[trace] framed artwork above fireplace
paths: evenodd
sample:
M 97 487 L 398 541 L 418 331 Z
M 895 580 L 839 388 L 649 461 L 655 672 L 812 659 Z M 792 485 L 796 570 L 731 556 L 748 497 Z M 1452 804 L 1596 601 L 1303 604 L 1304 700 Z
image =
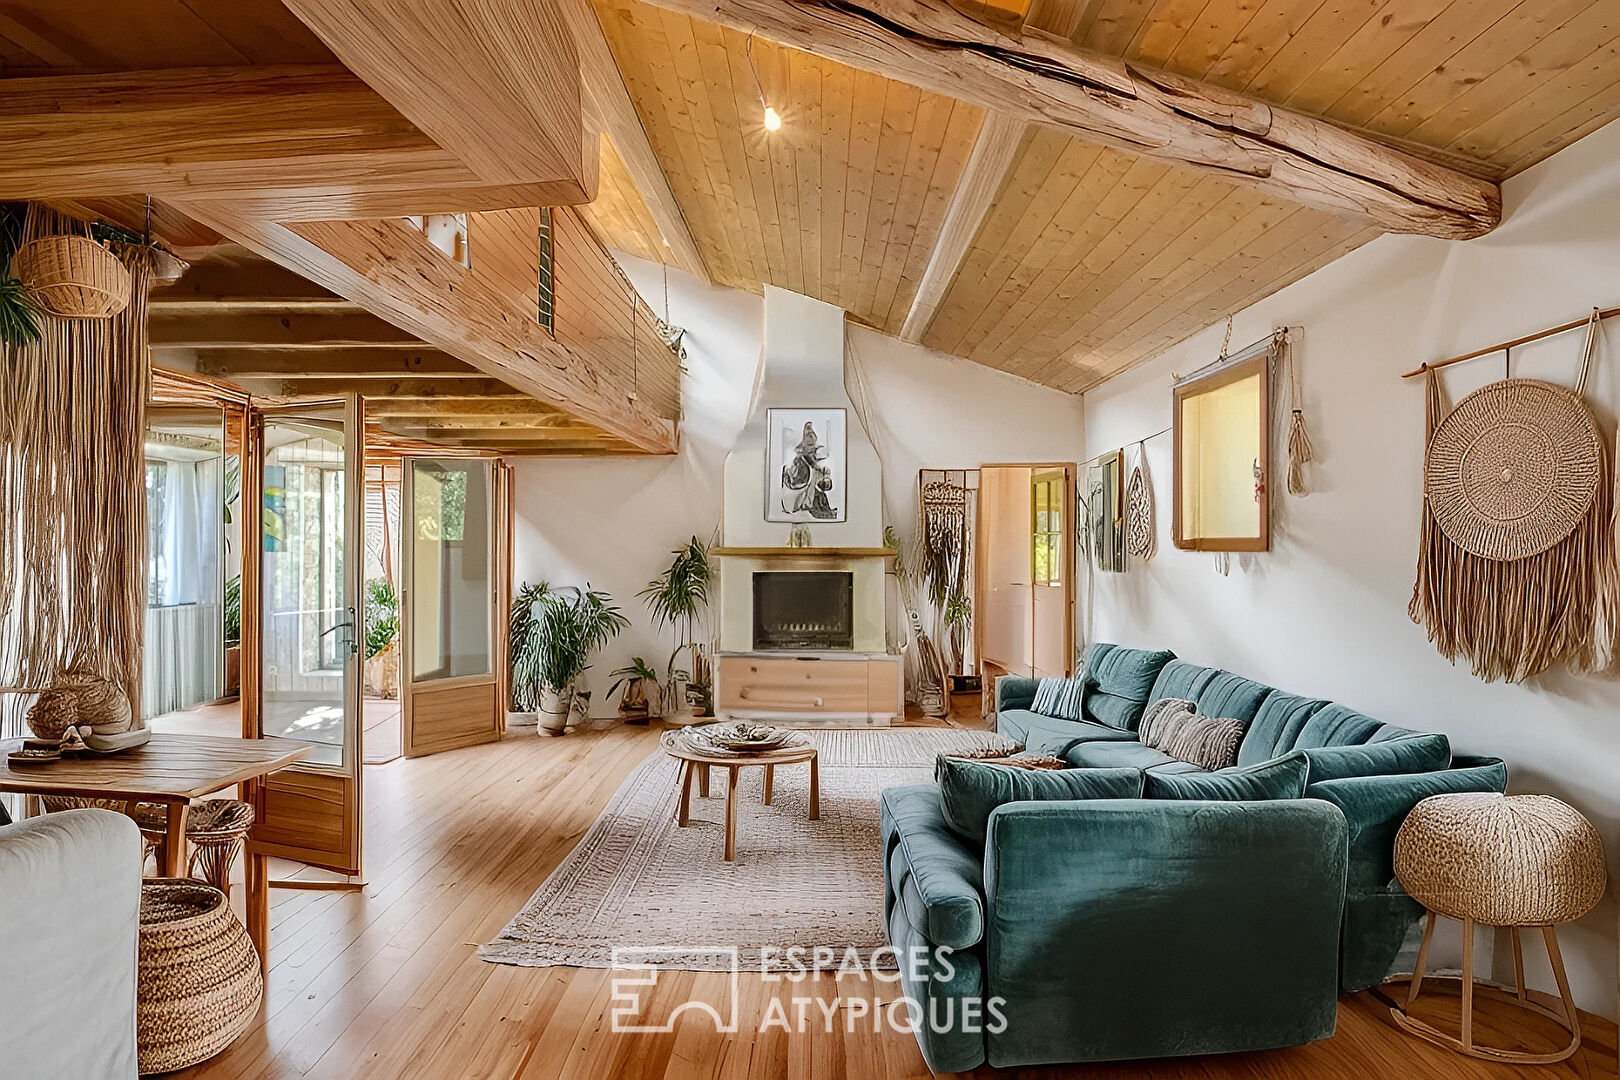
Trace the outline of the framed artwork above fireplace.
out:
M 766 495 L 765 520 L 769 522 L 799 523 L 840 522 L 847 521 L 846 481 L 847 477 L 846 411 L 841 408 L 768 408 L 767 413 Z

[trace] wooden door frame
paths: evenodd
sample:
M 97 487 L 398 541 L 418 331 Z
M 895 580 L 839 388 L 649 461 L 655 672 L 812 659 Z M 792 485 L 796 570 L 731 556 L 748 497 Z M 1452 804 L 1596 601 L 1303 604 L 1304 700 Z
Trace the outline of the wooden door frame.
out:
M 1079 503 L 1077 491 L 1078 462 L 1047 461 L 1043 462 L 996 462 L 979 465 L 981 494 L 976 512 L 977 543 L 975 554 L 974 614 L 974 632 L 976 663 L 982 680 L 984 672 L 983 627 L 982 614 L 983 610 L 986 554 L 983 489 L 983 472 L 989 469 L 1012 469 L 1029 470 L 1032 479 L 1037 472 L 1063 471 L 1065 478 L 1064 551 L 1063 555 L 1065 600 L 1064 639 L 1065 675 L 1072 676 L 1076 670 L 1075 643 L 1075 616 L 1078 584 L 1075 579 L 1078 532 L 1076 525 L 1076 514 Z
M 413 641 L 415 629 L 411 606 L 414 587 L 415 555 L 412 533 L 415 486 L 413 464 L 419 460 L 475 460 L 488 465 L 488 555 L 489 623 L 488 632 L 490 672 L 439 679 L 426 684 L 427 689 L 444 691 L 493 685 L 495 717 L 488 733 L 463 743 L 438 748 L 444 750 L 499 740 L 504 733 L 506 707 L 504 669 L 505 640 L 508 628 L 503 613 L 507 569 L 503 563 L 506 552 L 503 499 L 500 490 L 503 461 L 490 454 L 441 454 L 414 449 L 401 454 L 400 497 L 399 638 L 400 643 L 399 686 L 402 755 L 410 759 L 440 751 L 419 749 L 414 746 L 414 700 Z
M 342 408 L 345 433 L 354 436 L 345 456 L 345 489 L 349 496 L 345 514 L 346 546 L 364 537 L 365 446 L 364 401 L 357 393 L 249 406 L 244 442 L 247 453 L 242 481 L 243 513 L 243 595 L 241 671 L 243 728 L 244 738 L 262 738 L 263 588 L 263 516 L 264 426 L 267 415 L 300 409 Z M 345 742 L 345 766 L 337 768 L 297 763 L 273 777 L 244 784 L 244 796 L 262 816 L 270 785 L 277 779 L 296 784 L 300 777 L 339 778 L 344 803 L 354 811 L 344 817 L 343 847 L 353 854 L 352 866 L 334 867 L 337 872 L 363 877 L 364 796 L 363 791 L 363 646 L 349 658 L 353 667 L 345 706 L 353 731 L 352 747 Z M 364 562 L 349 562 L 349 580 L 345 582 L 344 596 L 353 601 L 354 640 L 363 644 L 365 637 L 363 588 Z M 252 848 L 259 853 L 324 867 L 325 851 L 251 838 Z M 254 602 L 251 622 L 246 601 L 250 588 Z M 360 887 L 361 881 L 333 883 L 341 887 Z

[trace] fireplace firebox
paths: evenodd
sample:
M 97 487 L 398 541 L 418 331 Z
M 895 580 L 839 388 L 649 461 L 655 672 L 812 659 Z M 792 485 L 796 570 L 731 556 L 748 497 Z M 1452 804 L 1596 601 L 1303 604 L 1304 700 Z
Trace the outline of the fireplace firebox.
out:
M 756 650 L 790 651 L 797 650 L 852 650 L 854 643 L 853 597 L 853 576 L 851 572 L 762 571 L 753 573 L 753 643 Z

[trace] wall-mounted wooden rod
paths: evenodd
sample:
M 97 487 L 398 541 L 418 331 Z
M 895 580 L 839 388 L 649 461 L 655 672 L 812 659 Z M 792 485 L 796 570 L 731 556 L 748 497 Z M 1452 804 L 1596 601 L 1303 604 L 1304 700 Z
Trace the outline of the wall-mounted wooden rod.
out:
M 1425 371 L 1444 367 L 1511 349 L 1541 339 L 1586 326 L 1590 320 L 1588 316 L 1527 335 L 1443 360 L 1423 365 L 1402 375 L 1402 379 L 1410 379 L 1422 375 Z M 1600 319 L 1608 319 L 1620 314 L 1620 307 L 1599 310 L 1598 315 Z

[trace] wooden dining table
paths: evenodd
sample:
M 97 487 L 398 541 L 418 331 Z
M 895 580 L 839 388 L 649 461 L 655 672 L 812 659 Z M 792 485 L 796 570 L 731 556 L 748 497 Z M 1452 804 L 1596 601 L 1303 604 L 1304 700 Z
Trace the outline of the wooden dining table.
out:
M 4 756 L 21 745 L 22 739 L 0 741 L 0 791 L 30 795 L 89 798 L 123 803 L 126 814 L 138 803 L 164 804 L 167 815 L 162 876 L 184 877 L 187 869 L 185 833 L 187 813 L 191 801 L 239 784 L 244 785 L 246 802 L 254 803 L 254 787 L 265 777 L 287 767 L 310 753 L 311 745 L 287 740 L 250 739 L 205 735 L 154 733 L 146 745 L 112 754 L 86 754 L 43 763 L 11 764 Z M 245 858 L 247 929 L 264 967 L 268 971 L 268 861 L 249 838 Z

